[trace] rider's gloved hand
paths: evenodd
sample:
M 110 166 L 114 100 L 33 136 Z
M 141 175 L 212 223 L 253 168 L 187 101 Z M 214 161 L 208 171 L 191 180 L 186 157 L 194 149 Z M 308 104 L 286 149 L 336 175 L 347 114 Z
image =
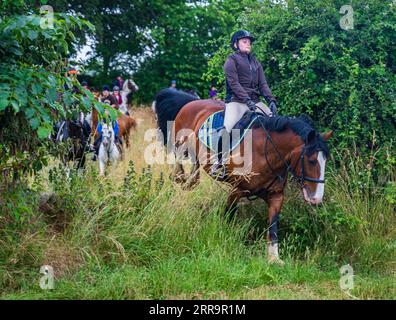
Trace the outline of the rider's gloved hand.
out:
M 252 111 L 255 111 L 257 106 L 256 105 L 252 100 L 248 100 L 247 103 L 248 108 Z
M 277 115 L 277 106 L 275 101 L 271 101 L 269 105 L 269 109 L 271 110 L 273 116 Z

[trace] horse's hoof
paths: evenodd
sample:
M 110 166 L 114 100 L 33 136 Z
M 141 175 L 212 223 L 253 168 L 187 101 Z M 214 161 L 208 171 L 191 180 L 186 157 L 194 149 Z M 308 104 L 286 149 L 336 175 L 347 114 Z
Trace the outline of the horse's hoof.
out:
M 224 171 L 210 171 L 209 174 L 214 180 L 221 182 L 225 181 L 227 178 L 226 172 Z
M 280 266 L 284 266 L 285 264 L 283 260 L 282 260 L 278 257 L 274 256 L 270 256 L 268 259 L 268 262 L 271 264 L 275 264 Z
M 178 175 L 171 177 L 173 181 L 177 183 L 178 184 L 183 184 L 187 181 L 186 180 L 183 174 L 179 174 L 181 175 Z

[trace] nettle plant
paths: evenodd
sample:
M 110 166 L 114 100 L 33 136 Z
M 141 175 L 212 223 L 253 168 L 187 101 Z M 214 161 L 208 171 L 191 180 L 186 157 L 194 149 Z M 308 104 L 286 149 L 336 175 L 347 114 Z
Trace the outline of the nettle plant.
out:
M 87 112 L 93 105 L 102 115 L 105 106 L 95 101 L 93 95 L 83 90 L 76 78 L 67 77 L 69 48 L 75 40 L 74 31 L 93 27 L 90 23 L 78 17 L 74 17 L 66 14 L 51 14 L 51 21 L 44 21 L 49 17 L 44 14 L 36 14 L 21 1 L 2 1 L 0 5 L 0 11 L 2 15 L 0 19 L 0 181 L 17 180 L 22 175 L 36 172 L 46 165 L 50 142 L 48 138 L 53 129 L 53 124 L 60 119 L 66 119 L 75 117 L 79 111 Z M 115 117 L 114 112 L 110 111 L 110 116 Z M 70 90 L 74 87 L 80 90 Z

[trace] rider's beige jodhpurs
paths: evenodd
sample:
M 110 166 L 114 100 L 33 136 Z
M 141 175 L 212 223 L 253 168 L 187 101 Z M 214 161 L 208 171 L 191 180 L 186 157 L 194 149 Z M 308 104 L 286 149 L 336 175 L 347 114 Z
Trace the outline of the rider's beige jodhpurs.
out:
M 241 119 L 245 112 L 249 111 L 249 109 L 246 104 L 237 102 L 231 102 L 226 104 L 225 110 L 224 123 L 225 128 L 228 133 L 231 133 L 232 128 L 234 127 L 237 122 Z M 268 107 L 262 102 L 255 103 L 259 108 L 256 109 L 257 112 L 263 113 L 262 110 L 269 116 L 272 116 L 272 113 Z

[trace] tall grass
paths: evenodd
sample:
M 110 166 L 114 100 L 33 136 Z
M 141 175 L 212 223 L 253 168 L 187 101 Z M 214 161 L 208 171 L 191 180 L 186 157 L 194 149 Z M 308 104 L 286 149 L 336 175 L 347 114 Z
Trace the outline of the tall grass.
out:
M 184 191 L 169 179 L 170 170 L 166 165 L 146 166 L 141 158 L 146 144 L 143 140 L 143 131 L 153 126 L 152 118 L 147 112 L 138 110 L 134 115 L 140 121 L 140 130 L 133 135 L 132 149 L 126 155 L 126 160 L 111 174 L 104 178 L 98 178 L 96 163 L 91 163 L 83 174 L 54 164 L 26 187 L 4 193 L 0 199 L 0 289 L 3 298 L 12 299 L 29 298 L 41 299 L 56 298 L 62 299 L 79 298 L 122 299 L 173 298 L 260 299 L 299 298 L 318 299 L 351 298 L 339 288 L 339 268 L 345 264 L 350 263 L 355 271 L 355 288 L 349 293 L 359 298 L 395 298 L 395 270 L 396 232 L 394 203 L 385 196 L 386 183 L 367 175 L 365 163 L 343 152 L 343 166 L 328 165 L 324 205 L 313 208 L 304 203 L 296 187 L 292 184 L 288 186 L 286 201 L 281 217 L 281 254 L 286 263 L 284 267 L 267 264 L 265 251 L 266 205 L 259 201 L 241 203 L 235 220 L 229 221 L 224 212 L 227 191 L 204 175 L 198 187 L 191 191 Z M 56 277 L 54 290 L 42 290 L 39 286 L 39 267 L 45 264 L 53 265 Z M 383 172 L 382 181 L 395 181 L 394 171 Z M 39 193 L 43 199 L 43 192 L 52 193 L 40 207 Z

